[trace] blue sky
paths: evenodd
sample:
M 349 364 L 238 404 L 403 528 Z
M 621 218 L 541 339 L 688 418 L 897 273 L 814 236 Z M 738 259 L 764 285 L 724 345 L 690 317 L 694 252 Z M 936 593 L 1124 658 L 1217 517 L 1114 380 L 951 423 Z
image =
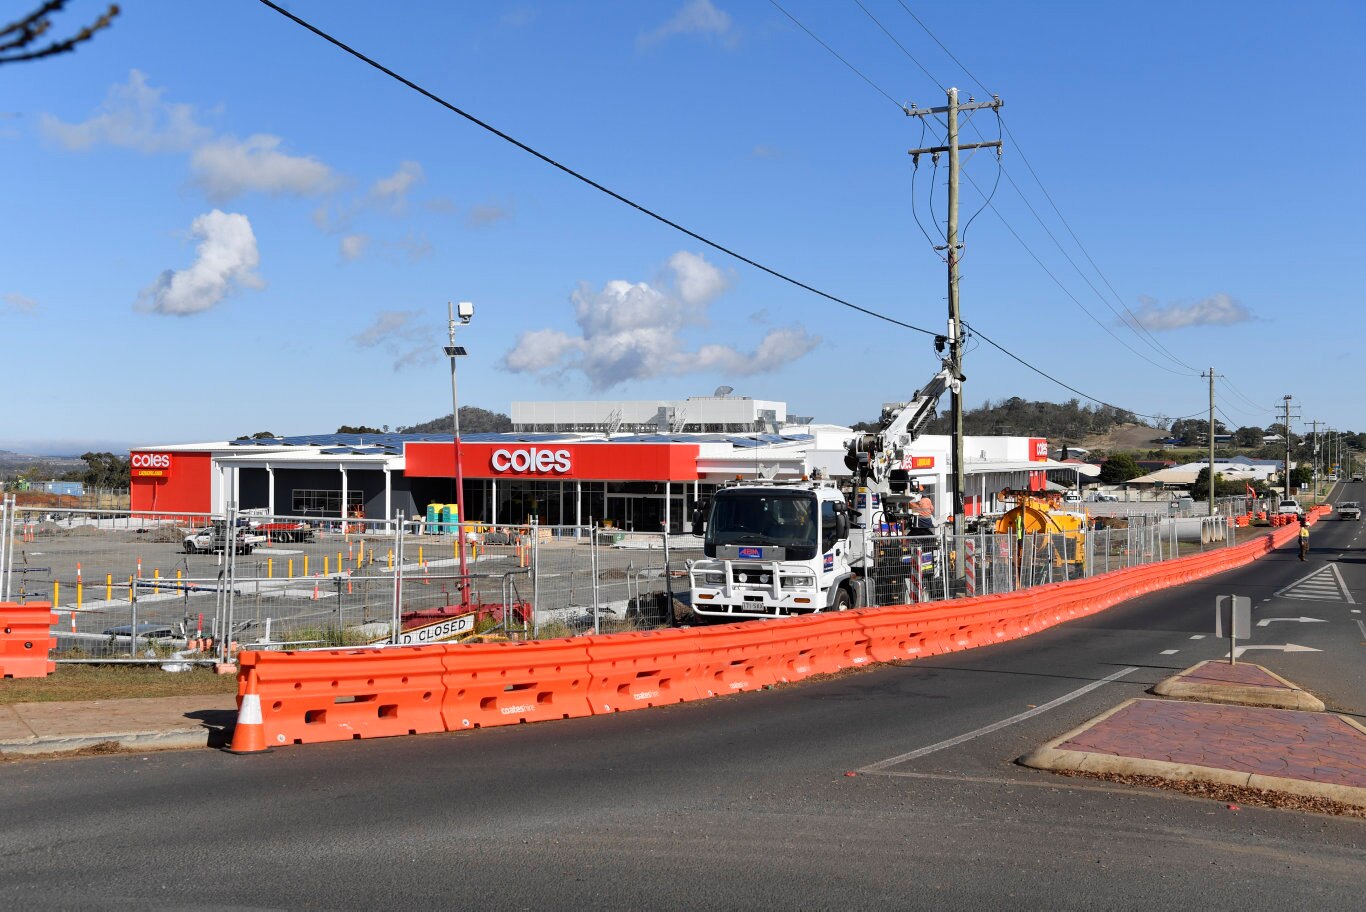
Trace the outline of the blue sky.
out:
M 883 401 L 910 396 L 938 367 L 928 338 L 852 312 L 752 269 L 578 183 L 339 51 L 258 3 L 134 2 L 107 31 L 72 55 L 0 68 L 0 148 L 9 178 L 0 236 L 0 323 L 11 387 L 0 428 L 0 448 L 47 452 L 219 438 L 255 431 L 322 432 L 344 423 L 408 425 L 449 411 L 448 369 L 440 357 L 448 299 L 475 302 L 475 322 L 462 332 L 461 401 L 505 412 L 514 399 L 678 397 L 732 385 L 739 394 L 786 400 L 793 412 L 842 423 L 875 417 Z M 1139 412 L 1174 417 L 1204 410 L 1208 388 L 1195 373 L 1211 365 L 1233 385 L 1219 402 L 1229 423 L 1264 425 L 1287 392 L 1305 417 L 1359 430 L 1363 186 L 1357 163 L 1364 129 L 1353 115 L 1366 8 L 1353 2 L 1285 4 L 906 3 L 975 75 L 1005 99 L 1006 172 L 1085 276 L 1072 266 L 1006 179 L 967 233 L 962 286 L 963 317 L 1003 345 L 1083 392 Z M 769 4 L 758 0 L 373 4 L 295 0 L 290 10 L 547 155 L 766 265 L 855 303 L 937 331 L 945 324 L 944 268 L 911 216 L 943 221 L 944 172 L 923 159 L 913 195 L 909 148 L 923 144 L 919 125 Z M 983 92 L 893 0 L 782 0 L 782 6 L 898 102 L 943 104 L 942 84 Z M 1014 396 L 1062 401 L 1073 395 L 976 341 L 969 341 L 967 403 Z M 54 23 L 60 33 L 98 16 L 104 4 L 77 0 Z M 994 157 L 981 152 L 964 169 L 986 191 L 997 178 Z M 1084 247 L 1080 251 L 1027 170 L 1023 153 Z M 929 79 L 868 16 L 869 12 L 936 77 Z M 983 201 L 965 186 L 964 222 Z M 997 122 L 984 112 L 974 124 L 993 140 Z M 1149 332 L 1120 323 L 1128 306 Z

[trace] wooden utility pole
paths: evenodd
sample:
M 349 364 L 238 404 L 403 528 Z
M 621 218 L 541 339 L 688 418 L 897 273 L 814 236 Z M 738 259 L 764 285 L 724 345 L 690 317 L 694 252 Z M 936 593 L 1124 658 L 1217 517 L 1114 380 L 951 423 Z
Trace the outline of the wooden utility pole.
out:
M 1209 460 L 1208 465 L 1208 515 L 1212 517 L 1215 512 L 1215 398 L 1215 372 L 1212 366 L 1205 375 L 1209 380 L 1209 414 L 1207 431 Z
M 962 383 L 965 378 L 962 371 L 963 336 L 960 314 L 959 291 L 959 263 L 962 248 L 958 239 L 958 208 L 960 172 L 959 151 L 983 148 L 1002 148 L 999 141 L 959 144 L 959 113 L 983 109 L 998 109 L 1004 104 L 997 95 L 989 102 L 975 102 L 970 98 L 967 104 L 959 105 L 957 88 L 948 88 L 946 106 L 923 109 L 912 106 L 905 109 L 906 116 L 929 117 L 944 114 L 948 142 L 944 145 L 909 150 L 909 154 L 917 161 L 920 154 L 931 154 L 937 162 L 939 153 L 949 153 L 949 171 L 947 228 L 945 249 L 948 272 L 948 355 L 944 362 L 955 379 L 951 387 L 952 457 L 951 505 L 954 536 L 964 535 L 964 496 L 965 486 Z

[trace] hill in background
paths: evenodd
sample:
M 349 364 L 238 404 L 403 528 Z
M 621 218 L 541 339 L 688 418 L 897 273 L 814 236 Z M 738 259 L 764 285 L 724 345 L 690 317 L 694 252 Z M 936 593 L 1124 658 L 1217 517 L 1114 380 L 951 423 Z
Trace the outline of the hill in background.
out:
M 512 423 L 508 415 L 472 406 L 461 406 L 459 410 L 460 414 L 460 429 L 462 434 L 473 433 L 489 433 L 508 432 L 512 430 Z M 452 415 L 448 413 L 444 416 L 410 426 L 396 428 L 398 433 L 451 433 Z

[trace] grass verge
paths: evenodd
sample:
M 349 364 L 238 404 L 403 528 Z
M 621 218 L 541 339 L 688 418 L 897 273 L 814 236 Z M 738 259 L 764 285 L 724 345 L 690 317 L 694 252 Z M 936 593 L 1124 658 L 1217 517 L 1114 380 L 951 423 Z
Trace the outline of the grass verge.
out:
M 194 668 L 188 672 L 174 673 L 163 672 L 158 666 L 59 665 L 54 673 L 45 678 L 13 679 L 0 679 L 0 704 L 31 702 L 56 702 L 223 694 L 236 692 L 236 677 L 232 675 L 217 675 L 209 668 Z

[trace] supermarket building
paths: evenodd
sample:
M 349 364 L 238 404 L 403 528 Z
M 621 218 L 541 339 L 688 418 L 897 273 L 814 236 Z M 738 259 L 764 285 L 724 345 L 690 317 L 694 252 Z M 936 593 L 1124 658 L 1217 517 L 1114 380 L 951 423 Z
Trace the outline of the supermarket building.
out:
M 514 432 L 462 434 L 460 448 L 467 520 L 494 525 L 584 525 L 606 521 L 624 529 L 684 531 L 696 504 L 706 501 L 717 486 L 738 477 L 796 480 L 818 469 L 829 477 L 847 477 L 844 446 L 856 433 L 845 426 L 787 422 L 785 404 L 737 397 L 695 397 L 675 403 L 513 403 Z M 448 434 L 324 434 L 140 447 L 131 451 L 133 510 L 168 514 L 221 513 L 234 499 L 239 509 L 260 509 L 274 515 L 323 520 L 359 515 L 373 518 L 422 517 L 429 503 L 455 503 L 453 437 Z M 996 496 L 1002 488 L 1043 489 L 1046 471 L 1064 466 L 1051 460 L 1043 437 L 966 437 L 967 515 L 1004 510 Z M 926 435 L 917 440 L 906 468 L 934 503 L 938 521 L 946 517 L 951 448 L 948 436 Z

